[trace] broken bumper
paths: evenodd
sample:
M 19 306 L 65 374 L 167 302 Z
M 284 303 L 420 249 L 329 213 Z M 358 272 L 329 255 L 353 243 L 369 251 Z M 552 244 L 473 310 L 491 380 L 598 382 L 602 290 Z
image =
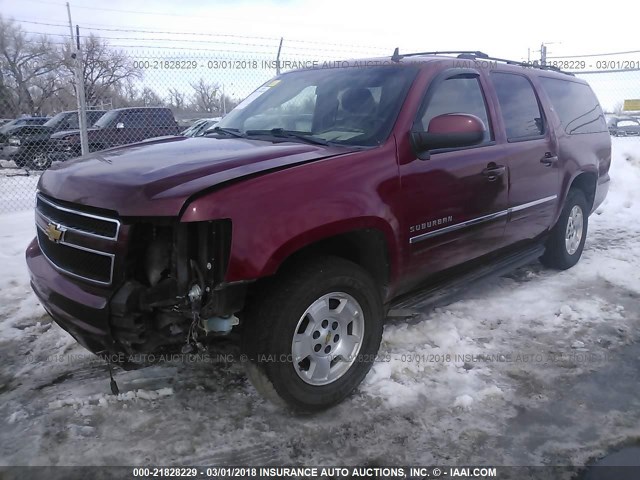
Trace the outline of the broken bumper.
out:
M 75 338 L 86 349 L 98 355 L 110 355 L 123 353 L 112 337 L 109 322 L 109 296 L 96 288 L 82 287 L 72 282 L 66 277 L 55 270 L 41 252 L 36 239 L 34 239 L 26 250 L 26 260 L 30 274 L 31 286 L 44 308 L 54 321 Z

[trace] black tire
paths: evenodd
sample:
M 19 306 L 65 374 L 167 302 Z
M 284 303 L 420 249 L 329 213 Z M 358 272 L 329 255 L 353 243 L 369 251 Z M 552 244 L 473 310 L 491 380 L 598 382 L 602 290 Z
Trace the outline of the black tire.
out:
M 243 316 L 242 339 L 243 352 L 249 357 L 245 364 L 249 379 L 260 393 L 275 404 L 288 407 L 298 413 L 310 413 L 326 409 L 340 402 L 358 386 L 370 369 L 378 351 L 382 335 L 384 312 L 379 290 L 370 275 L 358 265 L 337 257 L 320 257 L 289 268 L 261 287 L 259 293 L 249 300 Z M 334 364 L 329 371 L 335 373 L 334 367 L 347 369 L 343 374 L 328 384 L 314 385 L 304 380 L 297 370 L 303 362 L 293 363 L 292 344 L 295 333 L 305 313 L 309 307 L 324 296 L 342 292 L 356 301 L 362 312 L 363 319 L 358 321 L 364 328 L 358 352 L 353 363 L 345 362 L 344 366 Z M 314 323 L 308 320 L 307 327 L 316 335 Z M 324 349 L 332 344 L 328 333 Z M 325 341 L 322 335 L 319 340 L 310 340 L 310 344 Z M 329 328 L 337 323 L 330 319 Z M 339 341 L 334 333 L 333 342 Z
M 28 163 L 29 167 L 34 170 L 46 170 L 51 166 L 52 162 L 50 157 L 47 153 L 41 152 L 33 154 L 31 158 Z
M 571 189 L 568 194 L 563 209 L 557 222 L 551 231 L 550 235 L 546 243 L 546 251 L 540 260 L 547 267 L 563 270 L 570 268 L 578 262 L 581 256 L 583 251 L 588 229 L 588 220 L 589 210 L 587 201 L 583 192 L 578 189 Z M 576 250 L 570 253 L 566 240 L 567 230 L 570 216 L 574 208 L 580 208 L 582 215 L 582 219 L 581 236 L 578 244 Z

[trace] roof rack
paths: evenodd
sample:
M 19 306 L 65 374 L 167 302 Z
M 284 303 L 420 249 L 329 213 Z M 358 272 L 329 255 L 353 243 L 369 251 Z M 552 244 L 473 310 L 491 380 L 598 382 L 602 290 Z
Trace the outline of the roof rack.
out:
M 549 70 L 554 71 L 572 76 L 575 74 L 564 71 L 552 65 L 543 65 L 536 62 L 525 62 L 492 57 L 485 53 L 480 51 L 437 51 L 417 52 L 402 54 L 399 53 L 399 47 L 396 47 L 391 58 L 392 62 L 397 62 L 404 57 L 430 55 L 457 55 L 457 58 L 475 60 L 491 60 L 508 64 L 532 68 L 536 68 L 544 70 Z

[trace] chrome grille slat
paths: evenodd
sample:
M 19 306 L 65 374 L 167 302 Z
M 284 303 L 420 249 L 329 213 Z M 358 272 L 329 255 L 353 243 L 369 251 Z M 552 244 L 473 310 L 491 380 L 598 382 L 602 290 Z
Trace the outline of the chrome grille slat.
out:
M 37 238 L 40 249 L 45 257 L 54 268 L 63 273 L 88 282 L 100 285 L 109 285 L 113 282 L 116 243 L 120 229 L 120 221 L 116 219 L 88 213 L 61 205 L 42 196 L 37 194 L 36 216 Z M 57 235 L 53 240 L 49 227 L 53 228 Z M 90 231 L 90 227 L 95 227 L 100 232 Z M 99 244 L 99 249 L 93 247 L 92 242 Z M 86 223 L 86 217 L 92 220 Z M 46 209 L 46 214 L 41 211 Z
M 112 218 L 97 215 L 68 208 L 58 204 L 46 198 L 42 194 L 37 194 L 37 209 L 41 215 L 48 217 L 53 221 L 65 225 L 66 228 L 73 229 L 95 236 L 112 240 L 117 240 L 121 224 L 119 220 Z M 40 202 L 60 212 L 85 218 L 112 225 L 109 229 L 109 231 L 113 230 L 112 235 L 105 235 L 86 229 L 84 229 L 77 225 L 69 225 L 66 223 L 72 223 L 56 218 L 50 218 L 54 215 L 48 215 L 42 211 L 41 204 Z

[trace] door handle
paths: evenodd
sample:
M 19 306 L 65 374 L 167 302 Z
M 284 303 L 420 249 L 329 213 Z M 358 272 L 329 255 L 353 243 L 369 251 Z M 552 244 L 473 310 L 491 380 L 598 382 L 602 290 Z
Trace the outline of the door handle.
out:
M 552 165 L 558 161 L 558 157 L 554 155 L 550 152 L 546 152 L 544 156 L 540 159 L 540 163 L 541 163 L 548 167 L 552 166 Z
M 498 165 L 492 162 L 487 165 L 488 166 L 482 170 L 482 174 L 487 177 L 487 180 L 491 182 L 495 181 L 499 177 L 503 175 L 506 171 L 506 167 L 502 165 Z

